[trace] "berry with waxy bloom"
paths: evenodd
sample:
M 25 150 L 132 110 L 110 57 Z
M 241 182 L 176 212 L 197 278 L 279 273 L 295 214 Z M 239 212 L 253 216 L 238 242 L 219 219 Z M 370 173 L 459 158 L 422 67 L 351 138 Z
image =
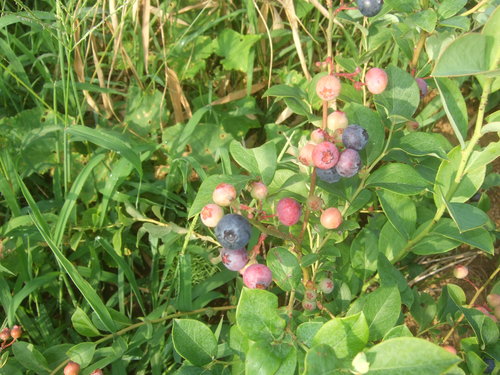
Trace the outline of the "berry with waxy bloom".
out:
M 305 299 L 304 301 L 303 299 L 302 305 L 304 309 L 305 310 L 310 311 L 315 310 L 317 306 L 316 301 L 312 300 L 309 300 Z
M 318 128 L 311 132 L 311 137 L 310 135 L 311 140 L 314 144 L 318 144 L 324 141 L 325 139 L 325 131 L 321 129 Z
M 381 9 L 383 4 L 383 0 L 357 0 L 358 9 L 362 15 L 368 17 L 372 17 L 376 15 L 380 12 Z
M 215 234 L 222 247 L 232 250 L 243 248 L 248 244 L 251 234 L 251 228 L 250 224 L 246 218 L 238 214 L 227 214 L 220 220 L 215 229 Z
M 208 227 L 215 227 L 222 218 L 224 214 L 222 207 L 221 207 L 216 204 L 211 203 L 203 207 L 200 214 L 201 219 L 204 225 Z
M 342 141 L 345 147 L 359 151 L 365 147 L 368 142 L 369 136 L 367 131 L 362 127 L 356 124 L 352 124 L 347 127 L 344 131 L 342 135 Z
M 213 193 L 212 198 L 214 202 L 220 206 L 229 206 L 236 198 L 237 193 L 235 188 L 232 184 L 222 183 L 217 185 Z
M 462 265 L 459 265 L 455 266 L 453 273 L 455 277 L 459 279 L 463 279 L 466 278 L 469 272 L 467 267 Z
M 341 111 L 335 111 L 331 113 L 330 113 L 327 118 L 327 126 L 331 131 L 335 131 L 339 129 L 345 129 L 348 125 L 348 120 L 346 115 L 345 112 Z
M 335 207 L 330 207 L 323 211 L 321 215 L 320 220 L 321 224 L 327 229 L 335 229 L 339 227 L 342 222 L 342 215 L 340 211 Z
M 252 197 L 253 198 L 257 200 L 263 200 L 267 197 L 268 193 L 268 189 L 266 185 L 262 182 L 258 181 L 260 182 L 255 182 L 252 184 L 250 193 Z
M 220 251 L 221 260 L 225 267 L 232 271 L 238 271 L 242 269 L 246 264 L 248 260 L 247 250 L 243 248 L 241 249 L 231 250 L 223 248 Z
M 296 200 L 292 198 L 282 198 L 278 203 L 276 208 L 276 212 L 279 220 L 283 225 L 290 226 L 296 224 L 299 220 L 302 212 L 300 204 Z
M 346 178 L 351 177 L 357 174 L 361 166 L 361 159 L 359 154 L 356 150 L 347 148 L 340 155 L 339 160 L 335 167 L 339 175 Z
M 316 146 L 315 144 L 311 143 L 306 143 L 299 151 L 299 158 L 298 158 L 301 163 L 306 166 L 312 166 L 313 164 L 313 156 L 312 158 L 313 151 Z
M 336 167 L 333 167 L 329 169 L 325 169 L 315 168 L 317 177 L 322 181 L 329 183 L 334 183 L 340 181 L 342 177 L 337 173 Z
M 369 91 L 373 94 L 378 94 L 382 93 L 386 89 L 388 82 L 388 78 L 387 74 L 383 69 L 377 68 L 371 68 L 366 74 L 365 79 L 365 83 L 367 87 L 368 91 Z
M 318 80 L 316 87 L 316 92 L 320 99 L 326 101 L 330 101 L 336 99 L 340 93 L 341 89 L 341 83 L 339 79 L 333 75 L 325 75 Z
M 266 289 L 270 284 L 272 280 L 272 273 L 270 269 L 266 266 L 262 264 L 252 264 L 245 269 L 243 275 L 243 281 L 246 286 L 251 289 Z
M 324 169 L 329 169 L 335 166 L 338 161 L 339 157 L 339 152 L 337 148 L 332 142 L 324 141 L 315 146 L 312 153 L 312 159 L 314 164 L 317 168 Z
M 323 200 L 319 197 L 314 195 L 307 198 L 307 206 L 310 210 L 314 211 L 318 211 L 322 208 L 323 202 Z
M 500 294 L 496 294 L 492 293 L 493 294 L 489 294 L 486 298 L 489 305 L 494 308 L 498 306 L 500 306 Z
M 80 371 L 80 366 L 78 363 L 71 361 L 69 362 L 68 362 L 63 371 L 64 375 L 78 375 Z
M 11 337 L 9 328 L 5 327 L 1 332 L 0 330 L 0 340 L 5 341 L 6 341 Z
M 313 290 L 306 290 L 304 296 L 305 299 L 310 301 L 315 300 L 316 300 L 317 296 L 317 293 Z
M 318 288 L 325 294 L 329 294 L 333 291 L 334 287 L 334 285 L 333 281 L 329 278 L 324 278 L 320 280 L 318 284 Z

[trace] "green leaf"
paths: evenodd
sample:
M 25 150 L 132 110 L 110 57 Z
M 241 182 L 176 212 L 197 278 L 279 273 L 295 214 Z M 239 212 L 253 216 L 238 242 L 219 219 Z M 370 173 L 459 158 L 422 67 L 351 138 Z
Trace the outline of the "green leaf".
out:
M 436 26 L 437 20 L 437 15 L 433 9 L 426 9 L 416 13 L 412 14 L 407 18 L 405 22 L 408 22 L 409 25 L 414 25 L 425 31 L 429 33 L 433 32 Z
M 432 296 L 424 292 L 420 293 L 414 289 L 414 296 L 415 298 L 410 310 L 411 314 L 418 324 L 419 333 L 420 332 L 427 328 L 433 321 L 437 311 L 437 306 L 435 301 Z
M 384 341 L 388 340 L 392 338 L 405 337 L 413 337 L 413 335 L 407 326 L 403 324 L 404 325 L 399 325 L 394 327 L 387 332 L 384 337 L 383 340 Z
M 366 353 L 370 366 L 369 375 L 404 375 L 427 374 L 441 374 L 460 361 L 458 357 L 448 352 L 444 349 L 423 339 L 415 338 L 408 338 L 404 337 L 391 339 L 380 343 L 369 349 Z
M 464 99 L 456 82 L 446 78 L 437 79 L 436 77 L 435 81 L 440 93 L 441 100 L 449 121 L 458 140 L 462 148 L 466 147 L 464 141 L 467 135 L 468 123 L 467 108 Z
M 185 150 L 186 145 L 193 139 L 193 135 L 199 123 L 205 114 L 210 109 L 209 105 L 201 108 L 194 112 L 192 117 L 189 120 L 187 124 L 183 127 L 181 132 L 178 137 L 172 144 L 174 148 L 171 150 L 174 150 L 172 157 L 176 156 L 180 156 Z
M 434 228 L 432 233 L 439 234 L 445 237 L 468 244 L 469 245 L 480 249 L 492 255 L 494 254 L 493 238 L 487 230 L 483 228 L 474 229 L 461 233 L 453 220 L 446 218 L 442 218 Z
M 337 357 L 331 346 L 324 344 L 318 344 L 308 350 L 304 361 L 304 370 L 303 375 L 339 375 L 344 373 L 337 369 L 341 368 L 342 362 Z
M 297 338 L 300 342 L 309 347 L 313 346 L 312 345 L 312 341 L 319 329 L 323 326 L 323 322 L 304 322 L 299 325 L 296 330 Z
M 332 348 L 334 353 L 337 358 L 342 359 L 346 358 L 351 359 L 360 351 L 364 348 L 368 341 L 369 331 L 365 315 L 361 312 L 344 318 L 334 318 L 323 325 L 316 334 L 313 339 L 313 347 L 322 344 L 328 345 Z
M 418 86 L 414 78 L 410 74 L 399 68 L 394 66 L 390 66 L 385 69 L 388 76 L 388 83 L 386 89 L 380 94 L 375 96 L 374 100 L 377 107 L 383 108 L 386 112 L 387 117 L 389 117 L 393 123 L 398 123 L 405 122 L 412 117 L 416 110 L 420 101 L 420 94 Z
M 400 149 L 410 155 L 417 156 L 424 156 L 429 155 L 443 159 L 447 159 L 448 143 L 444 137 L 440 134 L 436 133 L 411 132 L 400 139 L 396 148 Z
M 77 307 L 74 313 L 72 314 L 71 319 L 73 327 L 80 335 L 88 337 L 93 337 L 100 336 L 100 333 L 86 314 L 80 307 Z
M 73 140 L 82 139 L 95 144 L 106 149 L 114 151 L 127 159 L 132 164 L 141 177 L 142 175 L 142 167 L 140 157 L 131 146 L 123 141 L 115 135 L 102 129 L 95 129 L 83 126 L 72 126 L 66 129 L 66 132 L 76 138 Z
M 216 53 L 220 56 L 224 57 L 221 62 L 225 70 L 238 70 L 245 73 L 248 71 L 250 50 L 252 47 L 261 37 L 254 34 L 244 35 L 230 29 L 225 29 L 219 33 L 217 39 L 218 46 Z
M 290 97 L 299 100 L 305 99 L 307 96 L 305 92 L 301 88 L 294 86 L 290 86 L 282 84 L 280 85 L 276 85 L 271 87 L 264 92 L 263 97 L 273 96 L 280 97 Z
M 467 2 L 467 0 L 445 0 L 440 3 L 440 4 L 437 10 L 437 12 L 440 18 L 445 19 L 449 18 L 455 15 L 461 10 L 463 9 Z
M 276 295 L 265 290 L 243 288 L 237 308 L 236 313 L 236 321 L 241 331 L 250 339 L 254 341 L 263 340 L 272 341 L 280 336 L 284 329 L 286 324 L 285 320 L 280 317 L 277 312 L 278 304 L 278 299 Z
M 462 203 L 452 203 L 446 202 L 447 208 L 450 215 L 453 219 L 457 225 L 460 232 L 465 232 L 470 230 L 475 229 L 484 225 L 489 221 L 489 217 L 485 212 L 478 208 L 474 206 L 468 204 Z
M 411 249 L 413 253 L 421 255 L 441 254 L 447 252 L 460 246 L 461 242 L 457 241 L 435 234 L 430 234 L 425 237 L 414 246 Z
M 364 280 L 366 279 L 376 270 L 377 264 L 378 249 L 376 245 L 377 243 L 377 237 L 376 233 L 365 227 L 357 235 L 353 241 L 350 248 L 351 265 L 356 270 L 358 275 Z
M 18 341 L 13 344 L 12 349 L 14 356 L 21 366 L 29 370 L 31 370 L 40 375 L 47 374 L 50 372 L 46 358 L 35 348 L 33 344 L 22 341 Z
M 449 77 L 464 76 L 482 74 L 493 72 L 499 68 L 491 65 L 490 56 L 495 49 L 490 47 L 490 43 L 487 36 L 479 33 L 468 33 L 457 38 L 443 51 L 438 60 L 431 75 L 435 77 Z
M 246 149 L 237 140 L 230 143 L 230 151 L 232 156 L 236 162 L 249 172 L 257 176 L 260 176 L 262 180 L 265 184 L 270 184 L 273 179 L 277 163 L 277 159 L 275 143 L 271 141 L 266 143 L 262 146 L 251 149 Z
M 379 236 L 378 243 L 379 252 L 383 253 L 390 261 L 397 259 L 399 255 L 406 245 L 407 241 L 401 234 L 392 224 L 390 221 L 387 221 L 382 228 Z
M 448 284 L 443 287 L 441 295 L 439 298 L 437 308 L 437 319 L 440 321 L 445 321 L 452 322 L 457 315 L 457 313 L 459 310 L 458 306 L 460 306 L 465 303 L 466 299 L 466 295 L 462 288 L 456 285 L 452 284 Z
M 490 69 L 498 69 L 500 61 L 500 49 L 497 47 L 500 43 L 500 8 L 497 6 L 496 8 L 490 16 L 487 21 L 483 28 L 482 33 L 485 36 L 487 45 L 487 53 L 489 56 L 489 63 L 488 65 Z
M 199 321 L 191 319 L 175 319 L 173 323 L 172 332 L 172 339 L 175 349 L 179 355 L 197 366 L 202 366 L 212 361 L 215 357 L 217 353 L 217 341 L 212 331 L 206 325 Z
M 221 183 L 228 183 L 234 185 L 237 191 L 242 189 L 252 178 L 248 176 L 240 175 L 212 175 L 205 179 L 199 188 L 196 197 L 193 202 L 189 210 L 188 218 L 191 218 L 195 215 L 199 213 L 205 205 L 212 202 L 212 198 L 213 192 L 216 186 Z
M 392 224 L 401 234 L 406 239 L 411 237 L 415 230 L 417 217 L 416 207 L 414 201 L 406 196 L 392 192 L 388 190 L 378 190 L 377 195 L 383 209 L 386 214 L 388 219 Z
M 270 350 L 267 343 L 259 342 L 251 342 L 248 352 L 246 353 L 245 368 L 245 374 L 266 375 L 274 375 L 278 370 L 281 364 L 281 360 L 275 355 Z
M 402 302 L 404 304 L 409 308 L 412 306 L 414 300 L 414 296 L 412 291 L 408 285 L 407 281 L 403 275 L 395 266 L 391 264 L 387 258 L 383 253 L 379 253 L 377 265 L 377 269 L 379 273 L 382 287 L 390 287 L 396 285 L 400 293 Z
M 301 268 L 296 256 L 286 249 L 281 247 L 273 248 L 268 252 L 266 262 L 271 271 L 272 271 L 273 279 L 280 288 L 288 292 L 297 287 L 301 280 L 302 274 Z
M 467 163 L 464 174 L 476 169 L 483 167 L 497 159 L 500 155 L 500 142 L 492 142 L 487 145 L 483 150 L 479 151 L 473 151 Z M 500 121 L 498 124 L 500 125 Z
M 366 182 L 366 186 L 378 187 L 389 190 L 396 193 L 407 195 L 414 195 L 422 192 L 429 187 L 428 181 L 423 178 L 414 168 L 409 165 L 400 163 L 391 163 L 380 168 L 373 172 L 368 178 Z
M 377 289 L 377 290 L 367 295 L 363 308 L 363 312 L 369 325 L 370 340 L 377 340 L 382 338 L 396 323 L 401 312 L 401 299 L 398 288 L 394 286 L 390 287 L 384 286 Z
M 82 369 L 86 367 L 91 363 L 95 353 L 96 348 L 96 344 L 92 342 L 84 342 L 73 346 L 66 352 L 71 361 L 78 363 Z
M 485 125 L 481 128 L 481 134 L 483 135 L 489 132 L 500 132 L 500 121 L 495 121 L 497 122 L 492 122 Z
M 369 136 L 368 142 L 365 148 L 361 151 L 361 155 L 366 154 L 366 163 L 371 164 L 381 153 L 383 151 L 385 135 L 383 122 L 378 113 L 362 105 L 354 103 L 349 103 L 343 108 L 348 118 L 350 124 L 357 124 L 365 128 Z

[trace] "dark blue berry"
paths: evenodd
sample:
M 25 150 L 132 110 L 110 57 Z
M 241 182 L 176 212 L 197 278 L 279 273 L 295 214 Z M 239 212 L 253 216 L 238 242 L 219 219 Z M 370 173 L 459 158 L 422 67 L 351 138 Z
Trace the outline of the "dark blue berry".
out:
M 338 182 L 341 178 L 336 169 L 335 166 L 329 169 L 325 169 L 315 168 L 317 177 L 321 180 L 328 183 L 333 183 Z
M 344 131 L 342 135 L 342 141 L 345 147 L 359 151 L 365 147 L 368 141 L 369 137 L 367 131 L 362 127 L 358 125 L 354 124 L 348 126 Z
M 488 367 L 484 370 L 484 374 L 491 374 L 495 368 L 495 363 L 494 359 L 490 358 L 484 358 L 484 362 L 486 363 Z
M 358 8 L 362 15 L 366 16 L 367 17 L 372 17 L 379 13 L 381 9 L 383 4 L 383 0 L 357 0 L 357 2 Z
M 231 250 L 241 249 L 248 244 L 251 234 L 251 226 L 246 218 L 237 214 L 227 214 L 220 220 L 215 229 L 215 234 L 220 244 L 225 248 Z
M 343 177 L 351 177 L 357 174 L 361 166 L 361 159 L 358 152 L 355 150 L 349 148 L 344 150 L 341 154 L 338 162 L 335 167 L 338 174 Z

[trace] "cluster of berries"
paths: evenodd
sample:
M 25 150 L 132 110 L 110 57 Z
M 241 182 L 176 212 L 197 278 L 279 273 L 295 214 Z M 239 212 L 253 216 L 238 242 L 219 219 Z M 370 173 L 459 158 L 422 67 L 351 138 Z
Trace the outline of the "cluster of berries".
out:
M 80 366 L 77 362 L 69 361 L 66 365 L 63 371 L 64 375 L 78 375 L 80 372 Z M 89 375 L 103 375 L 103 373 L 101 369 L 96 369 Z
M 2 330 L 0 332 L 0 339 L 2 342 L 0 348 L 0 352 L 4 349 L 12 345 L 17 339 L 21 337 L 22 333 L 22 330 L 20 326 L 14 325 L 12 329 L 10 329 L 6 327 Z M 12 340 L 9 344 L 7 340 L 11 339 L 12 337 Z
M 264 289 L 268 287 L 272 280 L 272 272 L 266 265 L 255 263 L 249 265 L 249 256 L 246 248 L 251 236 L 251 226 L 248 220 L 243 215 L 233 213 L 224 215 L 223 207 L 229 206 L 236 200 L 237 194 L 235 187 L 231 184 L 221 183 L 214 190 L 212 197 L 213 203 L 206 205 L 202 210 L 200 215 L 203 223 L 209 227 L 215 227 L 215 236 L 222 247 L 220 253 L 221 260 L 225 267 L 232 271 L 239 271 L 243 276 L 243 281 L 246 286 L 253 289 L 257 288 Z M 251 187 L 250 191 L 251 195 L 254 199 L 261 200 L 265 199 L 268 193 L 267 186 L 261 182 L 254 182 Z
M 306 289 L 303 300 L 302 305 L 305 310 L 312 311 L 316 309 L 317 307 L 321 307 L 321 302 L 317 298 L 317 292 L 318 290 L 324 294 L 329 294 L 333 291 L 334 287 L 333 281 L 329 278 L 322 278 L 316 285 L 311 281 L 306 282 Z

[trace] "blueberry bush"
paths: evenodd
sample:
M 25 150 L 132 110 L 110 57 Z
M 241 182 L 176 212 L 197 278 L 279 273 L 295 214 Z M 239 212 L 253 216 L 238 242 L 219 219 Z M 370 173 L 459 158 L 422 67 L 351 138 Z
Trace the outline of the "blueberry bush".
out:
M 500 2 L 496 0 L 354 0 L 296 0 L 225 2 L 176 2 L 112 0 L 28 1 L 3 1 L 0 10 L 0 214 L 0 319 L 0 374 L 309 375 L 324 374 L 447 375 L 500 373 L 500 290 L 496 220 L 488 215 L 500 179 L 495 167 L 500 151 Z M 480 278 L 468 271 L 477 260 L 484 264 Z

